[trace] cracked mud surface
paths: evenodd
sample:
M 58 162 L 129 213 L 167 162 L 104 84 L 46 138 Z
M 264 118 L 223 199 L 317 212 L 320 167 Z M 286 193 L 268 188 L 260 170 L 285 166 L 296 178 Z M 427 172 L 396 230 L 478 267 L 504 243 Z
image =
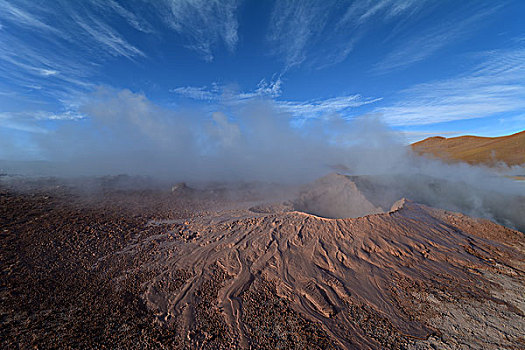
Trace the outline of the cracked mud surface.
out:
M 227 349 L 231 348 L 292 349 L 312 348 L 401 349 L 516 349 L 525 347 L 525 302 L 523 295 L 525 262 L 523 233 L 505 228 L 491 222 L 428 207 L 404 199 L 389 211 L 352 219 L 327 219 L 296 211 L 287 203 L 267 204 L 252 193 L 245 196 L 228 196 L 219 191 L 196 191 L 180 186 L 172 192 L 161 189 L 115 189 L 111 186 L 90 196 L 51 180 L 21 181 L 16 186 L 0 185 L 1 284 L 0 289 L 0 347 L 5 348 L 170 348 Z

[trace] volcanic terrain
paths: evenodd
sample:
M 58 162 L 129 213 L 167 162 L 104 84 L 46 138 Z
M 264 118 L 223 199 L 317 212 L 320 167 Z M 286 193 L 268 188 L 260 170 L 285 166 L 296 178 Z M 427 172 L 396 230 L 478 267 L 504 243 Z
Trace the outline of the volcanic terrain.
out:
M 405 198 L 379 201 L 370 190 L 370 179 L 332 174 L 300 189 L 246 184 L 232 186 L 210 185 L 197 188 L 182 184 L 169 187 L 149 184 L 146 180 L 122 177 L 75 181 L 4 177 L 0 190 L 0 243 L 1 272 L 0 307 L 0 340 L 2 348 L 69 348 L 328 349 L 525 349 L 525 283 L 525 241 L 523 233 L 486 220 L 423 205 Z

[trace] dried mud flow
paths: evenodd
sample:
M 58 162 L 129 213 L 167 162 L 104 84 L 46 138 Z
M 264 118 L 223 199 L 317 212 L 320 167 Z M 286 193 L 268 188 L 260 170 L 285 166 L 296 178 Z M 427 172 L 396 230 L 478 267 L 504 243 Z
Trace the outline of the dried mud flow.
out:
M 209 187 L 198 191 L 180 183 L 169 189 L 132 183 L 120 187 L 121 179 L 95 179 L 88 192 L 75 185 L 51 179 L 12 179 L 0 183 L 0 347 L 5 349 L 30 348 L 305 349 L 525 349 L 525 234 L 488 221 L 429 207 L 402 198 L 387 209 L 373 204 L 350 178 L 333 174 L 285 200 L 268 201 L 268 188 L 257 190 L 245 185 L 234 188 Z

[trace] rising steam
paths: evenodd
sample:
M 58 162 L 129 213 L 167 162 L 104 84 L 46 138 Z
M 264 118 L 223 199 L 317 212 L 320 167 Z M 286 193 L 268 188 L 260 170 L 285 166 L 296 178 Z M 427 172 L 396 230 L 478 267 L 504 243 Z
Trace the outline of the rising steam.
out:
M 514 228 L 525 230 L 525 186 L 496 174 L 490 170 L 465 164 L 448 164 L 414 155 L 406 146 L 402 137 L 381 123 L 377 117 L 365 116 L 348 121 L 337 115 L 329 115 L 322 119 L 302 120 L 293 119 L 269 100 L 254 100 L 242 103 L 224 103 L 212 109 L 178 107 L 176 111 L 159 107 L 142 95 L 125 90 L 117 91 L 107 88 L 101 88 L 82 102 L 80 111 L 89 118 L 64 125 L 51 134 L 39 135 L 34 139 L 44 158 L 50 162 L 48 167 L 39 169 L 41 174 L 63 176 L 119 174 L 144 175 L 177 181 L 259 181 L 292 184 L 304 184 L 334 171 L 351 176 L 369 205 L 370 212 L 386 210 L 397 200 L 404 197 L 432 206 L 459 211 L 471 215 L 489 218 Z M 344 203 L 337 203 L 338 213 L 329 211 L 331 200 L 324 194 L 316 205 L 329 217 L 344 217 Z

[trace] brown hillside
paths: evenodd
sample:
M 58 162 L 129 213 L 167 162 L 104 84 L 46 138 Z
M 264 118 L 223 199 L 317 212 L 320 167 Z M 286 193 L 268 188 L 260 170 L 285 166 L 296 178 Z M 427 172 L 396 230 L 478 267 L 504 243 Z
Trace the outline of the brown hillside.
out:
M 431 137 L 415 143 L 411 145 L 413 150 L 420 154 L 431 155 L 449 161 L 463 161 L 472 164 L 484 164 L 493 165 L 498 162 L 503 162 L 509 165 L 518 165 L 525 164 L 525 130 L 508 136 L 494 137 L 463 136 L 450 138 L 439 137 Z

